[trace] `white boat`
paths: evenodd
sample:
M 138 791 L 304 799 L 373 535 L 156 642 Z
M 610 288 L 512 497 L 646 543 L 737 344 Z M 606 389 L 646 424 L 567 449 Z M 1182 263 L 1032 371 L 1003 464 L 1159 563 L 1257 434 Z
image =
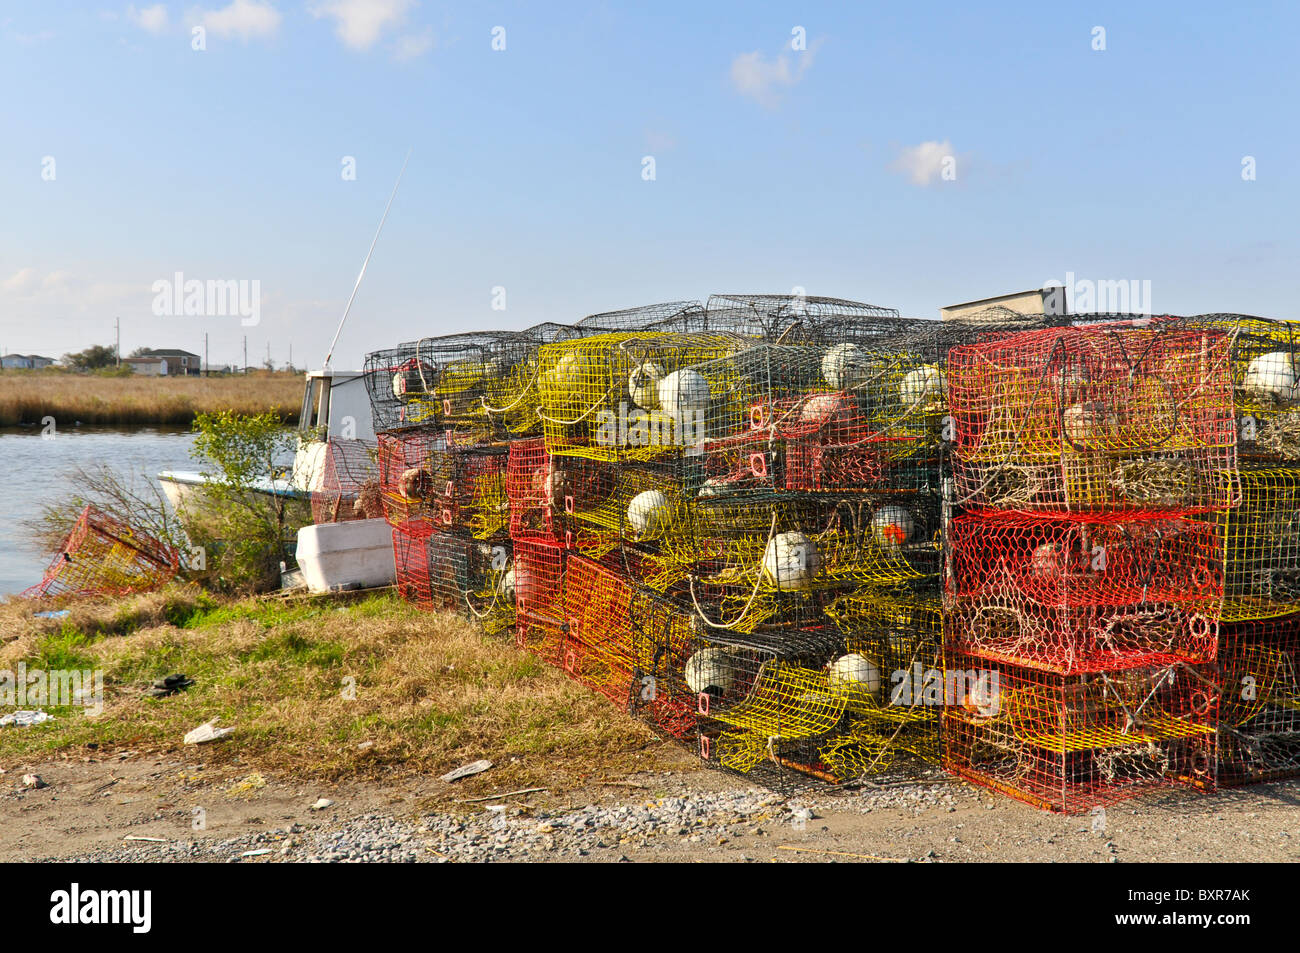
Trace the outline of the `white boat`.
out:
M 307 373 L 295 456 L 282 477 L 258 480 L 248 491 L 310 504 L 313 493 L 323 491 L 331 443 L 350 442 L 369 449 L 376 446 L 369 401 L 362 372 L 324 370 Z M 304 581 L 312 591 L 381 587 L 395 582 L 391 527 L 382 518 L 307 525 L 298 532 L 297 557 Z M 201 512 L 204 498 L 203 490 L 211 481 L 198 471 L 171 469 L 160 472 L 157 478 L 168 501 L 175 511 Z

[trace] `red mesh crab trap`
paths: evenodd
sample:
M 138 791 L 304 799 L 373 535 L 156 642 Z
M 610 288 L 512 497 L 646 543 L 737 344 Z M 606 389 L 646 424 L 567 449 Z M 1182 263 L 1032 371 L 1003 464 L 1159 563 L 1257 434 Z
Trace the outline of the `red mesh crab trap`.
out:
M 1131 797 L 1153 787 L 1178 783 L 1199 784 L 1214 774 L 1219 694 L 1213 668 L 1179 664 L 1081 676 L 1065 676 L 991 662 L 963 653 L 949 653 L 940 691 L 944 694 L 944 768 L 967 780 L 1045 809 L 1074 814 Z
M 1218 785 L 1231 786 L 1300 776 L 1300 652 L 1300 616 L 1225 624 L 1219 656 L 1219 670 L 1222 693 L 1218 731 Z
M 627 710 L 630 706 L 637 656 L 631 619 L 635 592 L 631 583 L 612 570 L 584 557 L 573 555 L 567 561 L 565 616 L 568 637 L 561 666 L 571 676 Z
M 506 490 L 507 444 L 459 446 L 450 431 L 419 430 L 378 435 L 378 474 L 384 515 L 391 524 L 409 534 L 428 534 L 436 531 L 459 530 L 477 539 L 489 539 L 508 534 L 509 510 Z
M 508 454 L 506 485 L 510 516 L 509 527 L 510 536 L 517 540 L 534 539 L 555 542 L 561 537 L 562 527 L 558 516 L 565 495 L 564 481 L 546 449 L 544 438 L 536 437 L 511 442 Z
M 433 607 L 435 603 L 430 574 L 430 565 L 427 533 L 417 536 L 394 527 L 393 537 L 396 589 L 402 599 L 416 606 Z
M 375 446 L 367 441 L 332 437 L 323 446 L 319 483 L 311 492 L 313 523 L 326 523 L 360 519 L 380 518 L 384 517 Z
M 950 522 L 948 592 L 955 597 L 976 599 L 1020 596 L 1032 603 L 1065 608 L 1165 604 L 1203 613 L 1215 613 L 1224 592 L 1224 545 L 1220 527 L 1214 521 L 1191 518 L 1146 518 L 1136 512 L 1097 514 L 1084 518 L 1049 517 L 987 511 L 961 515 Z
M 1236 439 L 1227 336 L 1214 330 L 1180 330 L 1156 323 L 1150 326 L 1055 328 L 1012 334 L 951 350 L 948 363 L 948 393 L 955 438 L 957 490 L 964 504 L 1030 511 L 1095 511 L 1133 509 L 1190 513 L 1224 509 L 1237 503 L 1237 488 L 1230 476 L 1236 467 Z
M 681 738 L 694 733 L 696 700 L 683 683 L 682 669 L 695 629 L 691 615 L 638 586 L 617 567 L 572 554 L 567 562 L 565 595 L 567 635 L 561 666 L 573 677 L 604 696 L 639 719 L 671 736 Z
M 1241 504 L 1220 514 L 1226 542 L 1226 574 L 1224 603 L 1221 617 L 1226 620 L 1259 619 L 1287 615 L 1300 609 L 1300 469 L 1270 464 L 1245 464 L 1240 469 Z
M 62 543 L 40 582 L 20 593 L 20 598 L 37 599 L 92 595 L 122 595 L 159 588 L 173 578 L 179 570 L 179 555 L 174 547 L 135 529 L 88 504 Z
M 671 471 L 651 465 L 623 466 L 573 457 L 551 456 L 539 438 L 514 442 L 510 448 L 507 477 L 507 493 L 510 503 L 510 531 L 513 538 L 551 540 L 599 559 L 622 547 L 653 547 L 668 530 L 680 495 Z
M 1103 672 L 1177 661 L 1213 662 L 1217 651 L 1219 623 L 1214 617 L 1153 602 L 1121 607 L 1043 605 L 1014 592 L 1007 595 L 952 599 L 945 618 L 945 641 L 948 646 L 987 658 L 1058 674 Z
M 513 585 L 516 609 L 515 643 L 554 665 L 561 665 L 567 640 L 565 568 L 568 554 L 559 544 L 537 540 L 515 540 L 513 547 Z

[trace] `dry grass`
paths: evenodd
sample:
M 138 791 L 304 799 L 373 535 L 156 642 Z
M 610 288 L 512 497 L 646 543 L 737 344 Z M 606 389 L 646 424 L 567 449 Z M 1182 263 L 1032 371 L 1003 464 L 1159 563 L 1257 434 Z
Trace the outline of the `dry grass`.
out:
M 456 795 L 544 784 L 554 790 L 633 769 L 658 769 L 680 760 L 680 753 L 647 728 L 539 660 L 449 614 L 419 614 L 392 595 L 373 596 L 344 606 L 328 599 L 250 600 L 220 604 L 194 590 L 176 589 L 112 603 L 84 604 L 63 619 L 36 619 L 27 606 L 0 605 L 0 668 L 13 670 L 21 660 L 31 669 L 102 669 L 105 674 L 105 709 L 96 719 L 77 709 L 52 710 L 57 720 L 36 727 L 0 729 L 0 766 L 62 753 L 81 754 L 127 749 L 148 754 L 178 753 L 184 733 L 215 716 L 237 729 L 232 737 L 204 748 L 207 759 L 277 775 L 331 779 L 408 772 L 436 775 L 480 757 L 496 762 L 492 772 L 457 784 Z M 154 678 L 181 671 L 197 680 L 192 689 L 158 701 L 142 694 Z M 355 699 L 345 695 L 355 678 Z
M 7 371 L 0 375 L 0 427 L 39 424 L 44 417 L 53 416 L 57 426 L 67 427 L 79 422 L 84 425 L 111 426 L 190 425 L 196 413 L 228 410 L 247 415 L 260 414 L 277 407 L 284 423 L 296 423 L 303 392 L 303 377 L 287 373 L 253 372 L 246 376 L 149 378 L 143 377 L 108 377 L 52 371 Z

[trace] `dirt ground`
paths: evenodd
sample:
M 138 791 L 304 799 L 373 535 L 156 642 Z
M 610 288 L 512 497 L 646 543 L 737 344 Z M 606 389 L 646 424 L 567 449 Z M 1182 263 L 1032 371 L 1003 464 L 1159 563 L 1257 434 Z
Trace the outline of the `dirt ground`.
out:
M 1109 807 L 1103 817 L 1049 814 L 955 780 L 900 784 L 828 796 L 811 791 L 768 799 L 781 807 L 690 838 L 673 829 L 661 836 L 596 839 L 584 850 L 532 846 L 526 856 L 506 851 L 492 860 L 665 861 L 877 861 L 1244 862 L 1300 860 L 1300 782 L 1285 782 L 1211 794 L 1169 788 Z M 182 759 L 127 755 L 98 760 L 55 760 L 13 768 L 0 775 L 0 862 L 52 859 L 154 859 L 149 852 L 163 843 L 186 844 L 197 860 L 231 860 L 258 832 L 257 845 L 287 843 L 285 849 L 259 851 L 256 860 L 311 859 L 288 849 L 296 841 L 381 816 L 424 833 L 432 822 L 492 817 L 490 804 L 527 824 L 568 811 L 609 809 L 673 797 L 709 804 L 731 792 L 755 789 L 745 779 L 703 769 L 684 755 L 681 770 L 636 775 L 557 794 L 539 792 L 460 805 L 453 803 L 458 792 L 436 778 L 332 784 L 287 782 L 204 764 L 200 755 Z M 38 774 L 46 786 L 35 790 L 22 784 L 24 774 Z M 322 797 L 335 802 L 323 810 L 310 809 Z M 195 829 L 196 809 L 202 809 L 203 829 Z

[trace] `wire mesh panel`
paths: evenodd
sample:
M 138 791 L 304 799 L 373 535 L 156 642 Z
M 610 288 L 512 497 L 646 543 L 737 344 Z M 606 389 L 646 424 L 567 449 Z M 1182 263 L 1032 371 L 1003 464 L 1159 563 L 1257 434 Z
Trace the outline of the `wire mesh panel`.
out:
M 1300 651 L 1300 616 L 1293 615 L 1270 620 L 1236 623 L 1225 626 L 1218 660 L 1222 694 L 1218 738 L 1218 785 L 1228 786 L 1300 776 Z
M 458 529 L 479 540 L 507 535 L 509 523 L 507 480 L 508 446 L 504 444 L 460 447 L 450 431 L 418 430 L 378 435 L 378 471 L 384 514 L 390 524 L 412 534 Z
M 916 322 L 900 319 L 898 310 L 845 299 L 821 296 L 766 294 L 717 294 L 709 297 L 705 310 L 711 321 L 772 341 L 781 341 L 794 337 L 827 336 L 818 332 L 826 324 L 838 324 L 841 328 L 852 327 L 857 335 L 865 336 L 906 326 Z
M 1071 677 L 1005 665 L 992 667 L 984 659 L 960 653 L 949 654 L 941 688 L 946 698 L 944 725 L 945 768 L 967 780 L 1046 809 L 1076 813 L 1127 798 L 1155 786 L 1184 782 L 1200 784 L 1213 777 L 1216 760 L 1216 725 L 1220 698 L 1213 669 L 1179 664 Z
M 628 332 L 607 334 L 545 345 L 539 350 L 541 415 L 548 450 L 553 454 L 581 456 L 604 461 L 647 460 L 678 455 L 694 441 L 694 434 L 714 406 L 734 399 L 729 390 L 714 391 L 693 367 L 749 346 L 746 338 L 722 333 Z
M 175 576 L 179 568 L 179 553 L 171 546 L 137 530 L 87 504 L 64 540 L 39 583 L 23 591 L 20 597 L 34 599 L 94 595 L 122 595 L 159 588 Z
M 1267 464 L 1247 464 L 1240 469 L 1241 504 L 1220 515 L 1226 539 L 1226 570 L 1225 597 L 1222 616 L 1225 620 L 1260 619 L 1290 614 L 1300 608 L 1300 469 Z
M 632 623 L 632 606 L 635 594 L 632 584 L 616 572 L 590 559 L 574 555 L 567 560 L 565 618 L 569 635 L 562 664 L 565 671 L 572 677 L 605 696 L 625 710 L 630 710 L 637 656 Z
M 562 528 L 558 515 L 567 494 L 565 471 L 554 464 L 545 446 L 544 438 L 536 437 L 511 441 L 508 455 L 506 485 L 510 516 L 509 531 L 512 538 L 518 540 L 536 539 L 554 542 L 561 538 Z
M 311 493 L 313 523 L 326 523 L 360 519 L 380 518 L 384 515 L 378 476 L 375 446 L 367 441 L 332 437 L 326 444 L 320 487 Z
M 1187 331 L 1159 326 L 1054 328 L 1008 335 L 984 343 L 954 348 L 948 359 L 949 398 L 955 433 L 957 487 L 963 501 L 982 506 L 1035 511 L 1079 511 L 1135 509 L 1193 512 L 1227 508 L 1237 502 L 1236 484 L 1228 477 L 1237 465 L 1227 336 L 1214 330 Z
M 1159 603 L 1142 603 L 1125 607 L 1052 605 L 1032 601 L 1020 593 L 1009 592 L 1005 595 L 952 599 L 945 621 L 945 638 L 947 645 L 993 660 L 1000 660 L 1054 673 L 1095 673 L 1177 661 L 1212 662 L 1216 656 L 1219 623 L 1214 617 Z
M 430 572 L 430 561 L 428 534 L 415 535 L 394 527 L 393 540 L 396 591 L 403 600 L 416 606 L 432 608 L 436 603 Z

